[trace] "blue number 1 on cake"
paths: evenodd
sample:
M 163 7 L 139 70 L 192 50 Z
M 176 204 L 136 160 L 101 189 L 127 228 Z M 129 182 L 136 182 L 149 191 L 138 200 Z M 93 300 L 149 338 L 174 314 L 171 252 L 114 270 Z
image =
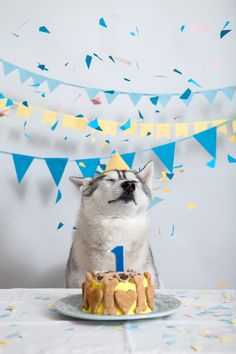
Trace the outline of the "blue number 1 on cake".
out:
M 119 272 L 124 272 L 124 247 L 123 245 L 119 245 L 117 246 L 110 251 L 115 254 L 116 260 L 116 271 Z

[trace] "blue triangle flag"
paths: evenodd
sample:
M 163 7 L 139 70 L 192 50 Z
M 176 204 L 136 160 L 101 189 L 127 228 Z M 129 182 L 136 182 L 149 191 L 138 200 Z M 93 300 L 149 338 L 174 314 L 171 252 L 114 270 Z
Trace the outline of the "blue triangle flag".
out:
M 184 93 L 180 96 L 180 99 L 185 100 L 187 100 L 190 96 L 192 92 L 189 88 L 187 89 L 186 89 Z
M 47 79 L 43 76 L 33 73 L 32 74 L 31 73 L 34 84 L 40 84 L 46 80 Z
M 25 155 L 13 154 L 12 155 L 14 164 L 18 181 L 19 184 L 22 180 L 25 174 L 28 169 L 34 158 L 35 157 Z
M 152 97 L 149 99 L 153 105 L 157 105 L 158 99 L 159 101 L 159 96 L 154 96 L 156 97 Z
M 118 92 L 112 90 L 110 91 L 104 91 L 105 96 L 109 104 L 113 102 L 116 97 L 118 96 Z
M 3 61 L 2 60 L 4 74 L 7 75 L 16 69 L 17 67 L 16 65 Z
M 125 130 L 129 129 L 131 126 L 131 119 L 129 118 L 126 122 L 119 127 L 119 129 L 124 131 Z
M 6 102 L 6 107 L 13 106 L 14 104 L 14 102 L 12 100 L 8 98 Z
M 128 93 L 129 97 L 134 105 L 136 105 L 138 103 L 142 96 L 142 94 L 136 93 L 129 93 L 129 95 Z
M 68 161 L 68 158 L 45 158 L 45 161 L 48 167 L 54 181 L 57 186 L 59 185 L 61 179 Z
M 221 90 L 230 101 L 231 101 L 234 95 L 236 88 L 236 87 L 225 87 L 227 88 L 222 88 Z
M 217 131 L 216 127 L 212 127 L 212 128 L 206 130 L 199 133 L 193 135 L 193 136 L 204 149 L 214 158 L 216 158 L 216 137 Z
M 32 75 L 32 73 L 24 69 L 20 68 L 18 69 L 20 70 L 18 70 L 21 83 L 22 83 L 29 79 Z
M 168 103 L 172 96 L 171 94 L 161 94 L 159 97 L 159 101 L 164 108 Z
M 151 201 L 148 207 L 148 210 L 155 206 L 157 204 L 161 202 L 162 200 L 163 202 L 163 199 L 158 197 L 154 197 Z
M 133 163 L 135 156 L 135 152 L 130 153 L 122 154 L 121 155 L 122 158 L 130 168 L 131 169 L 132 169 Z
M 171 142 L 173 143 L 170 143 L 162 145 L 152 148 L 152 149 L 157 156 L 161 161 L 168 169 L 171 173 L 172 173 L 174 161 L 175 147 L 175 142 Z
M 52 92 L 60 85 L 60 81 L 52 79 L 47 79 L 47 81 L 48 87 L 50 92 Z
M 216 96 L 217 92 L 217 90 L 209 90 L 207 91 L 203 91 L 202 93 L 209 103 L 213 103 L 214 100 Z
M 227 156 L 229 164 L 230 163 L 236 163 L 236 158 L 235 158 L 232 156 L 228 154 Z
M 90 178 L 94 177 L 95 173 L 100 162 L 100 159 L 98 158 L 92 158 L 90 159 L 85 159 L 75 160 L 83 176 L 84 177 L 88 178 L 89 176 Z M 83 165 L 80 165 L 80 164 L 82 161 Z
M 94 99 L 98 93 L 99 91 L 98 89 L 90 88 L 86 88 L 87 96 L 88 94 L 89 99 Z
M 87 122 L 87 126 L 91 127 L 92 128 L 97 130 L 102 131 L 102 129 L 99 125 L 98 119 L 96 117 L 95 119 L 91 121 L 88 123 Z

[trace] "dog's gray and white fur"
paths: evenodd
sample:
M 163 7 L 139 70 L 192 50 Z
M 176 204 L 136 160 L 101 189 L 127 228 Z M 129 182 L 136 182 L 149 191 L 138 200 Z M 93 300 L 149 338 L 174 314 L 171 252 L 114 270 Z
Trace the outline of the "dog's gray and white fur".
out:
M 87 271 L 91 272 L 98 270 L 115 270 L 115 261 L 114 254 L 110 252 L 116 245 L 124 245 L 125 255 L 125 268 L 134 270 L 140 272 L 148 271 L 152 274 L 156 287 L 160 287 L 158 274 L 155 267 L 151 250 L 149 245 L 150 225 L 147 210 L 151 197 L 153 170 L 153 163 L 151 160 L 140 172 L 121 170 L 114 170 L 106 172 L 96 176 L 92 179 L 88 178 L 70 177 L 70 179 L 78 188 L 82 193 L 81 205 L 77 225 L 77 230 L 75 233 L 66 270 L 66 287 L 73 288 L 81 287 L 82 282 Z

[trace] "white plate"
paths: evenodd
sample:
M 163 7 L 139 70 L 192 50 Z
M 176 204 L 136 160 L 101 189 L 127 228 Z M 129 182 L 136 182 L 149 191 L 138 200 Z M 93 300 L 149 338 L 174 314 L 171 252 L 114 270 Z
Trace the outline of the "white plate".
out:
M 155 307 L 153 312 L 145 314 L 123 315 L 114 316 L 112 315 L 100 315 L 88 313 L 83 312 L 82 305 L 82 294 L 77 294 L 79 295 L 74 295 L 65 297 L 59 300 L 54 304 L 53 308 L 57 310 L 60 313 L 67 316 L 89 320 L 107 320 L 111 321 L 118 320 L 131 320 L 142 319 L 155 318 L 167 316 L 175 312 L 179 308 L 181 304 L 179 300 L 174 297 L 170 295 L 158 294 L 155 295 Z

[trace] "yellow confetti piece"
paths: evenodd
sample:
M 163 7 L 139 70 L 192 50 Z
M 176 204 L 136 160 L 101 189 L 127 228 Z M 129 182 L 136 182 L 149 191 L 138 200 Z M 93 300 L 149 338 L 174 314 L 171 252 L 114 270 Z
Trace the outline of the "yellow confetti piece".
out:
M 161 172 L 162 178 L 158 180 L 160 181 L 166 181 L 167 179 L 166 174 L 168 173 L 166 171 L 163 171 Z
M 191 202 L 189 203 L 188 204 L 188 209 L 191 210 L 195 209 L 197 207 L 195 203 Z
M 221 340 L 224 342 L 229 342 L 236 341 L 236 338 L 226 337 L 221 337 Z
M 216 284 L 221 287 L 225 287 L 224 288 L 228 287 L 228 283 L 225 281 L 218 281 Z
M 231 302 L 233 300 L 233 296 L 228 294 L 227 293 L 224 297 L 224 298 L 227 302 Z
M 82 162 L 79 162 L 79 166 L 84 167 L 86 167 L 84 163 L 85 162 L 80 161 Z
M 95 143 L 96 140 L 92 135 L 91 139 L 91 143 Z
M 115 327 L 114 330 L 117 331 L 124 331 L 124 328 L 122 327 Z
M 176 327 L 177 330 L 183 333 L 187 333 L 187 330 L 184 328 L 180 327 Z
M 231 142 L 235 142 L 236 140 L 236 136 L 234 135 L 231 136 L 227 139 Z
M 231 323 L 236 326 L 236 318 L 232 320 Z
M 0 344 L 5 345 L 12 343 L 8 340 L 6 340 L 0 339 Z
M 164 188 L 164 190 L 163 188 L 164 192 L 169 193 L 171 190 L 168 188 Z
M 52 308 L 54 306 L 55 302 L 56 301 L 48 303 L 48 308 Z
M 192 345 L 190 346 L 193 351 L 197 352 L 201 352 L 202 350 L 202 348 L 200 346 Z

